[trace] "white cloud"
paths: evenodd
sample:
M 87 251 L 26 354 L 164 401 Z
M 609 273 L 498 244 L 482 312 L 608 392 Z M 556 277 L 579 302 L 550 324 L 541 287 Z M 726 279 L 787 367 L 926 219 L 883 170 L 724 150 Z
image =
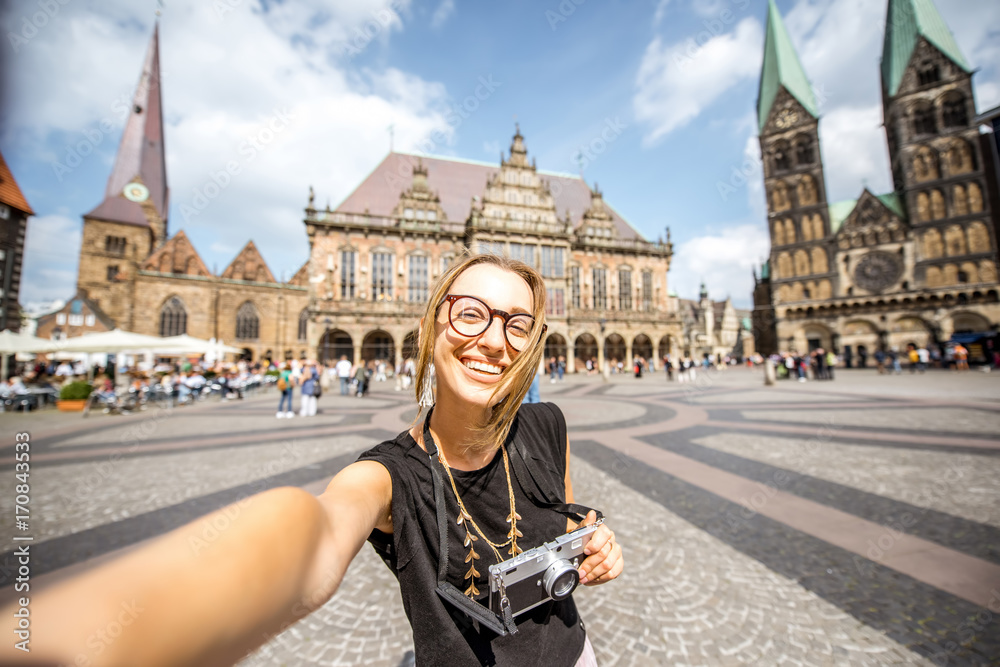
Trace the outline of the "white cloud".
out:
M 770 242 L 765 227 L 757 224 L 737 224 L 680 243 L 675 249 L 670 275 L 670 289 L 684 298 L 696 298 L 700 282 L 704 281 L 712 298 L 717 301 L 731 296 L 738 307 L 746 307 L 752 302 L 753 280 L 752 273 L 769 254 Z
M 653 26 L 655 27 L 659 26 L 665 16 L 666 10 L 671 0 L 658 0 L 653 19 Z
M 443 26 L 444 24 L 455 10 L 455 4 L 454 0 L 442 0 L 432 16 L 431 25 L 433 28 L 437 29 Z
M 820 123 L 821 152 L 826 180 L 828 201 L 834 202 L 846 199 L 856 199 L 865 185 L 876 194 L 892 191 L 891 174 L 888 162 L 888 151 L 882 121 L 881 103 L 862 107 L 842 106 L 831 110 Z
M 61 214 L 54 214 L 29 218 L 25 242 L 25 252 L 19 300 L 24 304 L 30 304 L 33 311 L 42 308 L 45 303 L 71 296 L 76 279 L 79 246 L 81 238 L 82 223 Z
M 353 68 L 347 49 L 375 48 L 403 23 L 395 8 L 404 11 L 409 3 L 393 0 L 275 3 L 265 13 L 248 1 L 219 16 L 213 4 L 178 0 L 164 13 L 160 30 L 168 177 L 171 190 L 170 233 L 184 227 L 208 265 L 223 267 L 232 257 L 231 248 L 239 248 L 252 238 L 277 276 L 298 270 L 309 251 L 302 218 L 310 183 L 315 187 L 318 205 L 338 204 L 389 150 L 388 125 L 395 125 L 395 148 L 409 151 L 432 134 L 446 144 L 454 135 L 444 116 L 449 95 L 442 85 L 395 69 Z M 116 0 L 102 5 L 100 16 L 74 3 L 61 7 L 64 14 L 23 48 L 11 81 L 13 93 L 5 111 L 6 138 L 38 147 L 33 153 L 62 155 L 68 145 L 114 112 L 112 104 L 123 96 L 130 100 L 152 30 L 145 9 L 125 0 Z M 61 280 L 63 298 L 73 289 L 78 239 L 64 261 L 51 261 L 42 245 L 29 247 L 29 265 L 36 266 L 37 292 L 48 292 Z M 102 183 L 109 173 L 121 125 L 111 138 L 102 140 L 80 168 L 94 170 Z M 37 210 L 53 209 L 59 186 L 53 178 L 51 200 L 32 198 Z M 215 195 L 214 182 L 227 181 L 213 198 L 198 199 L 207 189 Z M 236 163 L 238 174 L 225 178 L 227 163 Z M 257 138 L 260 150 L 247 147 L 249 138 Z M 271 122 L 282 126 L 279 132 L 268 129 Z M 67 236 L 51 236 L 68 245 Z
M 637 119 L 650 125 L 652 129 L 644 136 L 644 144 L 648 145 L 695 119 L 721 95 L 733 86 L 759 73 L 763 36 L 760 23 L 755 18 L 746 18 L 739 23 L 733 32 L 712 37 L 709 32 L 703 31 L 709 39 L 693 38 L 671 45 L 665 45 L 657 36 L 647 47 L 636 80 L 637 89 L 633 97 L 633 105 Z

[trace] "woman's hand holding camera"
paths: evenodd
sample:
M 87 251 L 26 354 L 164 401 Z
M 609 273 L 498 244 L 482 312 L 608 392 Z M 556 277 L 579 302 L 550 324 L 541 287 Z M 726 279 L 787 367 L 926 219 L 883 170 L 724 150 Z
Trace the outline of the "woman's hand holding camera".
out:
M 594 533 L 584 550 L 586 556 L 579 569 L 581 585 L 593 585 L 602 584 L 617 578 L 623 570 L 624 564 L 621 546 L 616 542 L 614 532 L 603 523 Z M 579 527 L 594 524 L 597 520 L 596 514 L 592 509 Z

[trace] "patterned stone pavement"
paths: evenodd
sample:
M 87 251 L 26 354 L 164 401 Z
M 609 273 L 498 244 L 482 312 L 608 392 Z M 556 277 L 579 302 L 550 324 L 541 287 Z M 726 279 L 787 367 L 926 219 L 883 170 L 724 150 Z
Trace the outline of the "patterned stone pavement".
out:
M 662 377 L 570 377 L 562 384 L 543 383 L 542 396 L 564 409 L 571 432 L 574 486 L 579 501 L 601 507 L 623 545 L 628 569 L 616 583 L 575 593 L 601 665 L 1000 665 L 1000 375 L 979 373 L 878 376 L 870 371 L 841 371 L 834 382 L 784 383 L 765 389 L 759 371 L 734 369 L 700 374 L 694 383 L 669 383 Z M 413 400 L 384 384 L 364 399 L 325 394 L 314 419 L 275 420 L 272 394 L 229 403 L 206 401 L 191 407 L 85 419 L 56 413 L 0 414 L 0 474 L 13 476 L 13 433 L 28 430 L 32 440 L 33 585 L 45 585 L 113 557 L 173 528 L 268 488 L 293 484 L 319 494 L 329 478 L 367 447 L 402 430 L 414 415 Z M 241 661 L 241 665 L 412 665 L 412 640 L 393 577 L 369 547 L 363 548 L 333 600 Z M 0 601 L 11 598 L 11 542 L 9 536 L 0 560 Z M 15 535 L 12 491 L 0 495 L 0 535 Z

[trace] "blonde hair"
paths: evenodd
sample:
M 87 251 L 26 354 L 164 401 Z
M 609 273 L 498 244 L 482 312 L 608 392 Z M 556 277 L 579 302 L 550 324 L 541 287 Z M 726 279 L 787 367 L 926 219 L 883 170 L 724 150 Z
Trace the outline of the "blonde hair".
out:
M 418 402 L 424 381 L 429 381 L 430 366 L 432 362 L 436 335 L 435 328 L 438 313 L 445 297 L 458 277 L 472 266 L 489 265 L 516 274 L 525 281 L 533 295 L 532 314 L 536 323 L 528 343 L 514 358 L 512 363 L 503 372 L 503 376 L 493 393 L 494 406 L 486 423 L 477 425 L 480 437 L 469 445 L 470 449 L 496 449 L 501 447 L 507 436 L 523 399 L 530 387 L 541 361 L 544 348 L 541 342 L 544 321 L 546 292 L 543 279 L 532 267 L 520 261 L 491 254 L 470 255 L 451 267 L 439 277 L 432 289 L 423 318 L 419 341 L 414 388 Z M 421 415 L 419 410 L 415 423 Z

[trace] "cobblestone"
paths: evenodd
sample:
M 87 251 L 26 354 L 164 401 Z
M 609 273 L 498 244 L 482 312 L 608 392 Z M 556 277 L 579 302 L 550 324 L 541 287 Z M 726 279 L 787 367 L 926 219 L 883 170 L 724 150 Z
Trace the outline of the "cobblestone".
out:
M 947 513 L 1000 528 L 1000 460 L 996 457 L 955 454 L 873 446 L 862 446 L 826 441 L 821 446 L 805 447 L 802 440 L 745 434 L 722 433 L 694 439 L 695 443 L 733 454 L 914 505 Z
M 636 380 L 626 373 L 610 378 L 568 376 L 564 384 L 541 383 L 543 400 L 556 399 L 567 416 L 571 436 L 576 498 L 604 510 L 625 551 L 627 570 L 617 582 L 578 591 L 575 595 L 601 665 L 1000 665 L 1000 616 L 930 585 L 760 515 L 738 518 L 741 507 L 589 439 L 586 433 L 641 438 L 715 471 L 755 480 L 780 468 L 795 474 L 786 491 L 870 521 L 908 506 L 927 509 L 922 525 L 911 529 L 924 538 L 988 561 L 988 542 L 999 526 L 998 454 L 981 441 L 997 437 L 1000 414 L 986 405 L 1000 398 L 1000 377 L 938 373 L 891 379 L 867 371 L 841 372 L 835 382 L 785 383 L 765 390 L 758 370 L 703 374 L 690 386 L 667 382 L 661 373 Z M 33 444 L 32 497 L 40 573 L 72 565 L 86 567 L 93 556 L 152 537 L 266 485 L 295 484 L 318 492 L 330 475 L 386 435 L 371 426 L 379 412 L 413 405 L 412 395 L 376 383 L 374 395 L 361 399 L 325 394 L 316 419 L 275 420 L 275 395 L 175 410 L 119 460 L 106 454 L 147 419 L 97 415 L 85 421 L 58 414 L 0 415 L 1 433 L 30 430 Z M 367 545 L 352 564 L 339 591 L 327 604 L 246 657 L 240 666 L 355 665 L 394 667 L 412 664 L 412 638 L 394 577 Z M 864 429 L 980 438 L 981 455 L 963 447 L 880 446 L 864 440 Z M 815 449 L 777 430 L 769 434 L 767 423 L 822 426 L 833 411 L 836 425 L 850 426 Z M 961 483 L 931 498 L 920 496 L 947 468 L 961 471 Z M 12 532 L 10 498 L 0 495 L 0 532 Z M 336 428 L 324 436 L 296 436 L 297 429 Z M 242 434 L 253 441 L 219 444 L 218 437 Z M 754 430 L 739 431 L 740 420 L 753 420 Z M 161 453 L 156 443 L 176 444 L 177 449 Z M 399 417 L 409 422 L 416 410 L 410 408 Z M 858 402 L 880 407 L 859 411 Z M 724 432 L 712 418 L 726 420 Z M 962 396 L 967 406 L 949 404 Z

